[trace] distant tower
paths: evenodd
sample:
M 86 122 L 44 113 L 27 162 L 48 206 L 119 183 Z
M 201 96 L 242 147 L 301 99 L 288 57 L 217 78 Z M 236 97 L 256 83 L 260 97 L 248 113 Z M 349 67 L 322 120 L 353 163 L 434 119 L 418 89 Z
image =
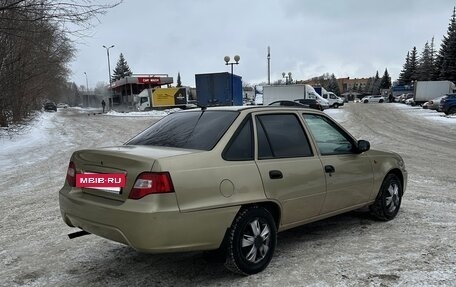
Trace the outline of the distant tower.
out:
M 267 52 L 268 69 L 268 85 L 270 85 L 270 46 L 268 46 L 267 50 L 268 54 Z

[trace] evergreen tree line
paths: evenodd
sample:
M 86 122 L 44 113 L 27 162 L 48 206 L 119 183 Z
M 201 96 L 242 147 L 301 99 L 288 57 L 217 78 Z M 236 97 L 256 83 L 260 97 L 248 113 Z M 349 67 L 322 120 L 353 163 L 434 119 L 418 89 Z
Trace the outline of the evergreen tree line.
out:
M 456 7 L 455 7 L 447 30 L 447 33 L 443 38 L 439 51 L 437 53 L 434 48 L 434 38 L 432 38 L 431 43 L 426 42 L 420 55 L 419 56 L 416 47 L 413 47 L 411 51 L 407 52 L 406 58 L 398 80 L 399 84 L 404 85 L 410 85 L 415 81 L 449 80 L 456 83 Z
M 95 4 L 98 1 L 88 0 L 82 2 L 70 0 L 63 2 L 56 0 L 0 0 L 0 126 L 5 127 L 14 122 L 19 122 L 31 115 L 33 111 L 41 109 L 43 102 L 47 100 L 57 100 L 63 95 L 77 91 L 76 85 L 66 82 L 69 74 L 68 64 L 72 60 L 75 50 L 69 35 L 83 29 L 90 28 L 90 20 L 99 15 L 105 13 L 107 9 L 116 5 Z M 66 28 L 70 23 L 79 30 L 70 31 Z
M 352 88 L 347 91 L 349 92 L 354 92 L 362 94 L 380 94 L 380 89 L 389 89 L 391 86 L 391 77 L 390 77 L 387 69 L 386 68 L 383 75 L 380 79 L 378 71 L 377 71 L 375 76 L 367 79 L 367 84 L 363 86 L 359 85 Z M 311 78 L 310 82 L 318 84 L 327 90 L 333 92 L 338 95 L 342 94 L 341 93 L 337 80 L 334 74 L 326 73 L 320 76 Z
M 317 83 L 326 90 L 334 93 L 338 95 L 340 95 L 340 91 L 339 87 L 338 82 L 335 75 L 333 74 L 325 73 L 323 75 L 311 78 L 311 82 L 316 83 Z

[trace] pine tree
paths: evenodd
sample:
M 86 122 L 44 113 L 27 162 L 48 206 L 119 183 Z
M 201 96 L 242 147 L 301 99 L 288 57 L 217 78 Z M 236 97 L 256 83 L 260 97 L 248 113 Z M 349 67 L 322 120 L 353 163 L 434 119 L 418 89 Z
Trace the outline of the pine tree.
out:
M 439 54 L 437 58 L 437 64 L 440 71 L 439 72 L 438 78 L 442 80 L 447 80 L 451 81 L 456 82 L 456 6 L 453 10 L 453 14 L 448 27 L 447 35 L 443 38 Z
M 418 64 L 417 51 L 415 46 L 414 46 L 411 53 L 409 61 L 409 67 L 410 81 L 413 82 L 417 80 L 417 70 Z
M 417 79 L 419 81 L 427 81 L 432 80 L 433 76 L 433 72 L 434 72 L 432 55 L 430 46 L 429 46 L 428 42 L 426 42 L 420 57 L 419 62 L 416 73 Z
M 177 80 L 177 84 L 176 87 L 182 87 L 181 79 L 180 72 L 178 72 Z
M 132 73 L 122 53 L 121 53 L 119 57 L 119 59 L 114 70 L 113 69 L 113 74 L 111 78 L 112 82 L 118 80 L 127 76 L 131 76 L 133 74 Z
M 330 78 L 329 76 L 328 86 L 328 90 L 331 91 L 337 95 L 340 95 L 340 91 L 338 83 L 336 78 L 334 74 L 331 74 Z
M 380 81 L 381 81 L 377 70 L 375 77 L 372 80 L 371 85 L 369 90 L 370 94 L 379 94 L 380 92 Z
M 410 83 L 410 74 L 409 70 L 410 62 L 410 52 L 407 52 L 406 60 L 402 70 L 401 70 L 398 81 L 400 85 L 405 85 Z
M 438 79 L 439 67 L 437 67 L 437 57 L 436 52 L 434 46 L 434 37 L 432 37 L 430 48 L 431 59 L 432 65 L 432 75 L 431 80 L 436 80 Z
M 388 89 L 390 88 L 392 84 L 391 83 L 391 79 L 388 73 L 387 69 L 385 69 L 385 71 L 380 81 L 379 89 Z M 378 73 L 377 74 L 378 76 Z

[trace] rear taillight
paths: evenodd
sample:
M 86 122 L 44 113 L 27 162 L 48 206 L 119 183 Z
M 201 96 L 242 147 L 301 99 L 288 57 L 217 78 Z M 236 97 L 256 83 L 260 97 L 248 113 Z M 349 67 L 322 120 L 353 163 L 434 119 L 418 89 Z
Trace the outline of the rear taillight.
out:
M 70 161 L 67 172 L 66 179 L 69 185 L 73 187 L 77 186 L 76 185 L 76 170 L 74 162 Z
M 169 172 L 144 172 L 139 175 L 136 180 L 131 190 L 129 195 L 129 199 L 139 199 L 145 196 L 150 194 L 163 193 L 167 193 L 174 192 L 174 189 Z

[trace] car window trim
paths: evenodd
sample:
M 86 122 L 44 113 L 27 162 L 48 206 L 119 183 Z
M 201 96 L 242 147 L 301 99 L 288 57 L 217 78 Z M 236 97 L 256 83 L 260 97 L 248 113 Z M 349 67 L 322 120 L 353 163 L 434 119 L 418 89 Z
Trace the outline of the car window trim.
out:
M 222 152 L 222 158 L 226 161 L 254 161 L 255 159 L 255 145 L 254 128 L 251 114 L 248 114 L 242 121 L 235 131 L 231 137 L 229 141 L 224 148 Z M 228 159 L 226 158 L 226 154 L 227 152 L 242 130 L 247 121 L 249 121 L 250 119 L 251 136 L 250 134 L 251 140 L 251 144 L 252 158 L 250 159 Z
M 316 152 L 317 152 L 320 157 L 326 156 L 343 155 L 348 155 L 359 154 L 354 150 L 350 152 L 344 153 L 340 153 L 322 154 L 319 147 L 317 142 L 310 128 L 305 119 L 305 115 L 311 115 L 323 118 L 333 127 L 343 135 L 344 135 L 344 137 L 348 138 L 354 149 L 356 148 L 357 144 L 357 140 L 349 133 L 337 124 L 334 120 L 327 116 L 321 114 L 313 113 L 301 113 L 303 123 L 306 127 L 306 128 L 309 132 L 312 139 L 312 142 L 315 147 Z
M 302 112 L 293 110 L 294 111 L 274 111 L 273 113 L 269 112 L 258 112 L 251 115 L 255 118 L 254 123 L 255 147 L 255 160 L 272 160 L 279 159 L 302 158 L 311 158 L 316 156 L 318 149 L 314 144 L 313 139 L 309 133 L 302 117 Z M 297 118 L 300 125 L 306 138 L 309 145 L 311 154 L 307 156 L 280 157 L 276 157 L 270 143 L 270 140 L 262 123 L 259 121 L 264 131 L 273 157 L 271 158 L 259 158 L 259 148 L 258 135 L 256 121 L 256 116 L 267 115 L 278 115 L 278 114 L 282 115 L 284 114 L 293 115 Z M 293 107 L 286 107 L 289 108 L 295 108 Z

